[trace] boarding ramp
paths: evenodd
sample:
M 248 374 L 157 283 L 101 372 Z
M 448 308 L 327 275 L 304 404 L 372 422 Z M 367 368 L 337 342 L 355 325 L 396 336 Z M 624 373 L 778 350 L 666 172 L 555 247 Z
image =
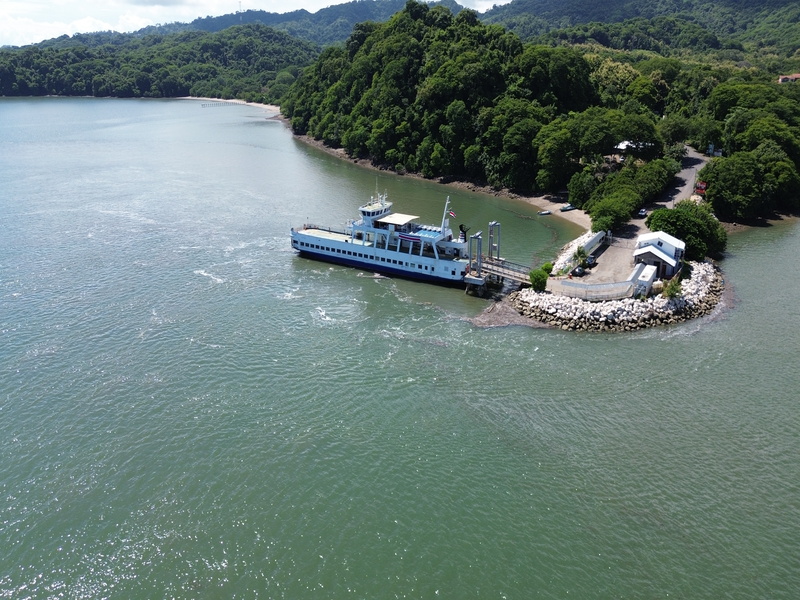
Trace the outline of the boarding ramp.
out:
M 501 230 L 500 223 L 496 221 L 489 222 L 488 237 L 489 252 L 486 256 L 482 253 L 483 247 L 482 230 L 470 237 L 469 251 L 470 259 L 470 271 L 476 278 L 485 278 L 489 277 L 501 281 L 512 281 L 519 284 L 530 284 L 530 266 L 512 262 L 500 257 L 500 236 Z
M 482 268 L 483 275 L 491 276 L 500 279 L 513 281 L 522 284 L 529 284 L 531 267 L 505 260 L 505 259 L 489 257 L 483 257 Z

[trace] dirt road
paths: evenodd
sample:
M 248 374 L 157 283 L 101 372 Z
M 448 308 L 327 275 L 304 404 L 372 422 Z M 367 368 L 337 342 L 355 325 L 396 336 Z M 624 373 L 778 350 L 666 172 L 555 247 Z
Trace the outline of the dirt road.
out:
M 633 252 L 637 237 L 649 231 L 645 224 L 645 218 L 635 217 L 618 231 L 614 231 L 614 243 L 609 246 L 603 245 L 594 252 L 598 263 L 579 281 L 589 284 L 608 283 L 625 281 L 633 269 Z M 682 161 L 682 169 L 675 177 L 672 184 L 658 201 L 645 206 L 648 214 L 657 208 L 672 208 L 679 201 L 690 197 L 694 189 L 697 173 L 709 159 L 687 146 L 687 154 Z M 558 279 L 554 278 L 548 285 L 552 292 L 558 287 Z

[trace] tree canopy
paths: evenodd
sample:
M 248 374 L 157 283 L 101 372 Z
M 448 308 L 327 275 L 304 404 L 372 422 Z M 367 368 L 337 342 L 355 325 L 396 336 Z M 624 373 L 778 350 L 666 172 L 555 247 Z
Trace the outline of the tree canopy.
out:
M 301 68 L 311 63 L 320 54 L 317 47 L 262 25 L 242 25 L 218 33 L 192 32 L 139 36 L 115 34 L 65 37 L 59 42 L 0 51 L 0 94 L 8 96 L 37 95 L 143 97 L 164 97 L 195 96 L 242 99 L 263 102 L 275 102 L 286 92 Z
M 401 172 L 414 171 L 429 177 L 467 178 L 522 191 L 561 189 L 584 160 L 612 152 L 617 144 L 628 140 L 631 154 L 649 159 L 660 154 L 661 143 L 655 117 L 634 100 L 625 108 L 607 109 L 597 105 L 602 101 L 592 78 L 593 64 L 574 49 L 523 45 L 516 36 L 499 27 L 482 25 L 471 10 L 454 15 L 444 7 L 431 7 L 411 1 L 387 23 L 358 26 L 343 48 L 328 48 L 313 67 L 306 70 L 281 106 L 297 133 L 308 134 L 331 145 L 344 147 L 351 156 L 371 158 L 372 162 Z
M 687 260 L 702 260 L 707 256 L 718 256 L 724 251 L 727 241 L 727 233 L 711 211 L 710 205 L 687 199 L 677 203 L 673 209 L 661 208 L 655 210 L 646 218 L 646 225 L 653 231 L 663 231 L 675 237 L 684 241 L 686 245 L 685 254 Z

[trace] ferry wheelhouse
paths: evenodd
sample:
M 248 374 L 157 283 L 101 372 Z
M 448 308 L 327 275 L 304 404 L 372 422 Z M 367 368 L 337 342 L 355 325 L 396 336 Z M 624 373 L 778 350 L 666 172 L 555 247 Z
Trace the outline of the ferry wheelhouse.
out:
M 459 234 L 455 238 L 449 224 L 449 217 L 454 215 L 446 201 L 440 226 L 416 223 L 418 216 L 392 212 L 392 204 L 385 193 L 372 196 L 370 201 L 359 208 L 359 218 L 348 222 L 343 230 L 308 224 L 291 229 L 291 245 L 303 256 L 394 276 L 443 284 L 483 283 L 482 279 L 470 274 L 469 246 L 464 225 L 459 226 Z

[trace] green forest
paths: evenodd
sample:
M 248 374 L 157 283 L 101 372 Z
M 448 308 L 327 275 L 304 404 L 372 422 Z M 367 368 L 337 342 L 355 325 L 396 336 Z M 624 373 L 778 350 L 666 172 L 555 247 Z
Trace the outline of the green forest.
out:
M 484 25 L 471 10 L 454 15 L 445 7 L 430 7 L 410 0 L 402 11 L 383 24 L 359 24 L 344 45 L 326 48 L 316 63 L 303 73 L 280 105 L 296 133 L 305 134 L 396 172 L 417 172 L 427 177 L 468 180 L 524 193 L 569 191 L 569 201 L 591 214 L 594 230 L 614 229 L 629 220 L 638 209 L 659 195 L 677 173 L 685 142 L 699 149 L 720 148 L 725 152 L 698 175 L 708 182 L 706 197 L 718 218 L 741 221 L 763 217 L 775 211 L 797 211 L 800 206 L 800 85 L 778 84 L 773 74 L 729 63 L 710 64 L 642 51 L 600 51 L 596 48 L 526 44 L 515 34 L 498 25 Z M 712 212 L 687 211 L 681 226 L 713 218 Z
M 716 219 L 743 222 L 800 209 L 800 82 L 778 84 L 777 75 L 800 72 L 800 8 L 785 0 L 749 3 L 738 0 L 662 0 L 645 4 L 639 0 L 611 0 L 602 6 L 582 0 L 517 0 L 481 15 L 451 2 L 430 4 L 407 0 L 360 0 L 310 13 L 303 11 L 278 15 L 254 11 L 150 28 L 129 35 L 110 32 L 65 36 L 27 47 L 0 49 L 0 94 L 5 96 L 58 95 L 137 97 L 218 97 L 279 104 L 295 133 L 309 136 L 383 168 L 445 180 L 464 180 L 523 193 L 568 193 L 570 203 L 589 212 L 595 230 L 615 229 L 663 191 L 677 174 L 686 143 L 702 151 L 712 148 L 719 154 L 697 176 L 707 184 L 702 210 L 681 203 L 669 215 L 652 213 L 652 223 L 689 242 L 693 251 L 715 253 L 725 246 Z M 358 21 L 360 16 L 381 17 L 399 6 L 399 10 L 384 19 Z
M 301 68 L 311 63 L 319 54 L 318 46 L 262 25 L 252 24 L 232 27 L 220 32 L 189 31 L 171 34 L 125 35 L 112 32 L 66 36 L 24 48 L 0 50 L 0 96 L 30 96 L 47 95 L 112 97 L 175 97 L 190 96 L 240 99 L 266 103 L 277 102 L 294 81 Z
M 603 2 L 587 2 L 583 0 L 516 0 L 489 10 L 481 17 L 484 23 L 501 25 L 518 34 L 523 41 L 539 43 L 557 41 L 571 43 L 594 42 L 605 46 L 629 50 L 645 49 L 684 55 L 701 51 L 703 60 L 724 60 L 745 61 L 767 70 L 797 69 L 800 7 L 795 0 L 761 0 L 754 2 L 739 0 L 609 0 Z

